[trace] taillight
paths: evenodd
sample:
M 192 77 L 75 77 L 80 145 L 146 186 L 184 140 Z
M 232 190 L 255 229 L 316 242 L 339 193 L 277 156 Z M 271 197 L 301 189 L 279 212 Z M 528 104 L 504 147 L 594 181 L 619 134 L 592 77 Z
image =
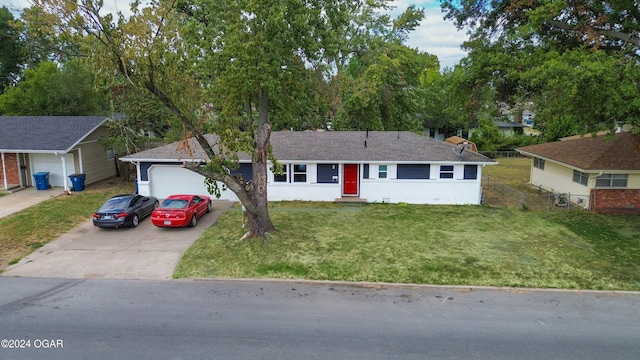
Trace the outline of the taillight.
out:
M 115 215 L 115 219 L 118 219 L 123 218 L 127 216 L 127 213 L 125 212 L 121 213 Z
M 94 219 L 100 219 L 100 215 L 96 213 L 94 213 L 93 216 Z

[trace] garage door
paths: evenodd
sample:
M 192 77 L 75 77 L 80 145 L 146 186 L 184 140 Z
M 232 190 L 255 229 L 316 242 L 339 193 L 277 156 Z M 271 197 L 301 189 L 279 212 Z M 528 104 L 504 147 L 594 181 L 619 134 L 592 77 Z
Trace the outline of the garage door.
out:
M 201 175 L 187 169 L 177 166 L 154 165 L 148 171 L 149 175 L 150 195 L 158 198 L 163 199 L 172 194 L 177 194 L 181 193 L 188 194 L 198 194 L 207 195 L 208 193 L 204 184 L 204 177 Z M 229 191 L 222 192 L 221 200 L 233 200 L 237 199 L 233 193 Z
M 50 154 L 32 154 L 31 159 L 32 173 L 34 174 L 40 172 L 49 172 L 49 184 L 52 186 L 63 187 L 65 183 L 70 184 L 70 180 L 64 178 L 62 166 L 61 156 Z M 74 163 L 73 154 L 64 154 L 67 175 L 71 175 L 76 173 Z

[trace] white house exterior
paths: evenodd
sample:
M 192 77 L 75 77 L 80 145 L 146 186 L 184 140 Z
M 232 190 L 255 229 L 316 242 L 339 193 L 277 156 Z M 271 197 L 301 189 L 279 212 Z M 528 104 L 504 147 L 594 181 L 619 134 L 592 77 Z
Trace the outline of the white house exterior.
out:
M 620 213 L 640 213 L 640 139 L 627 132 L 622 132 L 613 135 L 610 139 L 603 135 L 566 138 L 566 140 L 524 147 L 515 150 L 532 159 L 531 164 L 530 183 L 548 192 L 570 194 L 572 203 L 597 212 Z
M 482 166 L 497 164 L 493 160 L 476 153 L 464 151 L 460 147 L 410 132 L 361 132 L 315 131 L 293 132 L 273 132 L 271 140 L 274 155 L 283 166 L 284 174 L 268 173 L 268 200 L 273 201 L 297 200 L 318 201 L 334 201 L 338 199 L 350 198 L 368 202 L 376 202 L 426 204 L 481 204 L 481 190 Z M 181 154 L 176 143 L 145 151 L 121 158 L 136 165 L 138 190 L 140 194 L 163 198 L 176 193 L 206 193 L 204 177 L 183 167 L 184 162 L 208 161 L 201 148 L 192 140 L 193 157 Z M 242 174 L 245 180 L 251 180 L 251 165 L 248 155 L 240 154 L 240 167 L 233 172 Z M 222 192 L 221 200 L 237 200 L 235 194 L 227 190 Z M 213 144 L 214 137 L 208 135 L 208 140 Z

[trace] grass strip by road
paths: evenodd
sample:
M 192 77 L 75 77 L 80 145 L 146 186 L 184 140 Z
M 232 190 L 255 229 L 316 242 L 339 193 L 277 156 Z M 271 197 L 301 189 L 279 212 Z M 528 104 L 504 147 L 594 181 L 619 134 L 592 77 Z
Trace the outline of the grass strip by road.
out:
M 17 262 L 23 257 L 75 227 L 82 222 L 87 221 L 106 199 L 119 193 L 127 193 L 132 191 L 132 184 L 121 182 L 117 180 L 113 180 L 87 186 L 85 191 L 73 193 L 73 195 L 63 195 L 43 202 L 39 204 L 4 218 L 0 219 L 0 269 Z
M 174 274 L 175 278 L 266 278 L 360 281 L 404 283 L 585 289 L 640 290 L 640 224 L 637 216 L 598 215 L 586 212 L 536 212 L 485 206 L 441 206 L 394 204 L 347 205 L 306 202 L 283 202 L 270 204 L 270 212 L 277 231 L 264 241 L 238 241 L 244 232 L 241 226 L 241 210 L 237 207 L 230 209 L 185 253 Z

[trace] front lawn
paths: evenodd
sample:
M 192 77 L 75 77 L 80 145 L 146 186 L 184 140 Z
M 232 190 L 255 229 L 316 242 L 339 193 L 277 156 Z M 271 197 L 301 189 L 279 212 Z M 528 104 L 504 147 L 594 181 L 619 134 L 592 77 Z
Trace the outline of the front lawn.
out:
M 403 283 L 589 289 L 640 290 L 640 223 L 637 216 L 600 215 L 584 212 L 535 212 L 484 206 L 438 206 L 382 204 L 352 205 L 306 202 L 280 202 L 271 204 L 270 212 L 277 231 L 265 240 L 238 240 L 245 231 L 241 227 L 241 212 L 239 207 L 232 207 L 187 251 L 174 273 L 174 277 L 262 278 L 360 281 Z

